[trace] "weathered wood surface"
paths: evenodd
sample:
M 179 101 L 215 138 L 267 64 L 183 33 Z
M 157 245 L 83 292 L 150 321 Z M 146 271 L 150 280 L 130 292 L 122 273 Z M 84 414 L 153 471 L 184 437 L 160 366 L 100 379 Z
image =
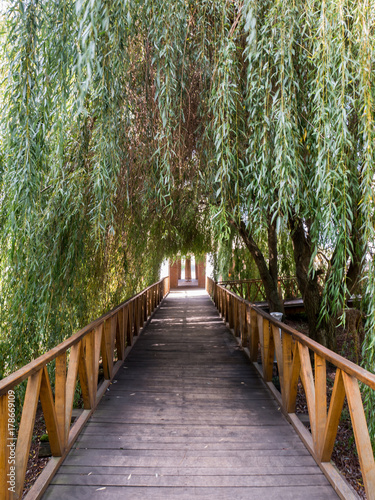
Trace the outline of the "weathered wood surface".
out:
M 219 316 L 205 291 L 171 292 L 139 339 L 113 383 L 45 493 L 44 499 L 145 499 L 192 498 L 217 499 L 333 499 L 337 496 L 291 426 L 287 422 L 252 366 Z

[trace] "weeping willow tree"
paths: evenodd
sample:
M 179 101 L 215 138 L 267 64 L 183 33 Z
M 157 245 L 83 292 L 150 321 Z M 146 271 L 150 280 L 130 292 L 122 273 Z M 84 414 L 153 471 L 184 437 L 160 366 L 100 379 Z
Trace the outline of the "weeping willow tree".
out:
M 205 212 L 199 204 L 198 191 L 190 181 L 198 165 L 191 160 L 191 175 L 187 175 L 179 165 L 180 179 L 173 198 L 169 194 L 171 182 L 165 182 L 165 175 L 171 179 L 172 133 L 176 136 L 173 111 L 165 113 L 176 79 L 172 63 L 167 81 L 157 81 L 157 68 L 168 63 L 171 53 L 157 50 L 150 44 L 162 31 L 162 6 L 114 1 L 11 1 L 2 21 L 4 43 L 0 54 L 3 82 L 0 89 L 2 100 L 0 175 L 1 250 L 0 255 L 1 317 L 1 375 L 8 373 L 50 348 L 104 310 L 156 280 L 162 258 L 184 246 L 201 250 L 210 243 Z M 188 148 L 181 142 L 178 151 Z
M 311 336 L 334 347 L 336 322 L 344 319 L 345 299 L 361 285 L 362 305 L 366 319 L 365 364 L 373 371 L 375 362 L 374 197 L 374 27 L 375 0 L 316 0 L 285 2 L 274 0 L 201 0 L 127 1 L 91 0 L 29 0 L 11 2 L 3 21 L 6 40 L 1 49 L 2 101 L 0 151 L 1 248 L 0 253 L 1 323 L 4 366 L 13 368 L 56 342 L 95 314 L 154 279 L 162 257 L 169 254 L 207 251 L 210 247 L 211 227 L 216 239 L 230 237 L 234 230 L 252 256 L 266 290 L 271 309 L 283 310 L 277 291 L 277 280 L 287 248 L 291 248 L 300 290 L 304 298 Z M 16 343 L 23 347 L 18 355 L 6 347 Z
M 254 258 L 265 286 L 271 310 L 282 310 L 276 295 L 276 278 L 280 267 L 278 256 L 278 234 L 287 232 L 292 243 L 297 279 L 305 304 L 311 336 L 329 347 L 335 347 L 335 329 L 339 320 L 345 321 L 345 305 L 347 297 L 360 291 L 363 296 L 362 308 L 366 318 L 365 363 L 370 370 L 374 370 L 375 297 L 374 292 L 374 191 L 375 187 L 374 150 L 374 29 L 375 3 L 371 1 L 328 1 L 286 2 L 249 0 L 239 6 L 227 1 L 222 10 L 221 34 L 211 89 L 209 108 L 211 115 L 207 137 L 211 144 L 211 167 L 208 173 L 214 184 L 213 199 L 220 231 L 229 223 L 237 229 Z M 268 250 L 264 253 L 260 243 L 264 230 L 267 234 Z M 369 412 L 375 405 L 369 402 Z
M 217 237 L 229 236 L 233 226 L 253 257 L 265 286 L 271 310 L 283 310 L 277 292 L 277 277 L 281 267 L 279 255 L 281 236 L 286 234 L 293 246 L 293 256 L 299 287 L 305 302 L 311 336 L 327 346 L 334 347 L 336 325 L 345 319 L 345 303 L 350 294 L 361 292 L 367 332 L 364 350 L 366 367 L 374 369 L 374 338 L 375 316 L 374 271 L 374 95 L 374 2 L 370 0 L 293 1 L 289 2 L 248 0 L 244 2 L 223 0 L 214 2 L 163 2 L 163 7 L 154 2 L 142 4 L 139 13 L 147 22 L 146 37 L 151 59 L 148 73 L 158 114 L 154 138 L 156 147 L 154 156 L 155 194 L 168 210 L 173 210 L 174 195 L 195 184 L 203 204 L 209 205 Z

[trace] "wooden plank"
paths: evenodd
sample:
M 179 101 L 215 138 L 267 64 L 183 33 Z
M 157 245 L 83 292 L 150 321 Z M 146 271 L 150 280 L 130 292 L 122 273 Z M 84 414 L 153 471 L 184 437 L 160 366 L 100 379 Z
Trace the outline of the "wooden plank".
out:
M 251 308 L 250 311 L 250 340 L 249 344 L 250 354 L 250 360 L 256 363 L 258 355 L 259 333 L 257 314 L 255 310 Z
M 84 347 L 86 343 L 86 336 L 81 342 L 81 346 L 79 352 L 79 357 L 78 370 L 81 392 L 85 410 L 86 409 L 90 409 L 92 401 L 90 395 L 90 389 L 87 368 L 86 352 Z
M 301 363 L 301 369 L 300 373 L 301 379 L 305 392 L 309 416 L 312 436 L 314 441 L 316 434 L 316 423 L 315 416 L 316 418 L 315 405 L 315 389 L 311 363 L 310 358 L 308 347 L 299 343 L 298 347 Z
M 300 376 L 301 366 L 300 353 L 298 346 L 300 344 L 296 341 L 293 351 L 293 361 L 291 369 L 290 378 L 290 384 L 288 388 L 287 397 L 287 413 L 294 413 L 296 404 L 296 400 L 298 387 L 298 383 Z
M 292 340 L 291 336 L 287 334 L 282 330 L 282 362 L 283 370 L 282 368 L 283 375 L 281 379 L 280 378 L 281 387 L 282 403 L 285 411 L 288 411 L 288 397 L 289 389 L 291 385 L 292 369 L 293 364 L 292 351 Z
M 259 315 L 257 315 L 257 323 L 259 335 L 259 342 L 261 353 L 261 360 L 262 364 L 263 376 L 264 377 L 265 370 L 264 367 L 264 360 L 265 356 L 264 349 L 264 326 L 263 317 Z
M 225 290 L 225 322 L 228 323 L 229 323 L 230 319 L 230 297 L 231 297 L 227 290 Z
M 64 447 L 67 440 L 65 425 L 66 391 L 66 351 L 56 358 L 55 363 L 55 407 L 57 424 L 59 429 L 59 435 L 62 441 Z
M 101 324 L 95 328 L 94 333 L 95 350 L 94 355 L 95 353 L 94 362 L 93 387 L 93 393 L 96 402 L 97 398 L 98 377 L 99 373 L 99 362 L 101 349 L 103 330 L 104 326 L 105 325 Z
M 324 358 L 315 353 L 314 356 L 315 380 L 315 429 L 314 444 L 317 455 L 321 457 L 321 451 L 323 447 L 325 430 L 327 421 L 327 388 L 326 363 Z
M 266 319 L 262 317 L 263 327 L 263 335 L 260 334 L 260 339 L 262 351 L 263 375 L 265 381 L 267 382 L 272 380 L 273 367 L 274 353 L 274 346 L 273 337 L 270 331 L 270 322 Z
M 102 365 L 105 379 L 108 380 L 111 378 L 110 367 L 110 335 L 111 331 L 110 324 L 110 320 L 106 320 L 103 325 L 103 333 L 101 339 L 101 351 Z
M 345 398 L 345 390 L 341 370 L 337 370 L 336 373 L 335 378 L 327 420 L 321 449 L 317 450 L 319 452 L 319 456 L 322 462 L 329 462 L 331 458 L 332 453 L 337 433 L 339 423 Z
M 139 300 L 138 298 L 133 301 L 134 325 L 134 335 L 137 336 L 139 335 L 140 329 L 139 321 L 140 316 L 139 305 Z
M 235 338 L 239 336 L 239 304 L 238 300 L 234 299 L 233 300 L 232 306 L 233 308 L 233 326 Z
M 89 408 L 93 408 L 96 400 L 96 396 L 97 382 L 95 382 L 96 370 L 96 362 L 95 339 L 95 329 L 94 331 L 89 332 L 85 338 L 85 356 L 86 370 L 88 386 L 89 404 Z
M 375 500 L 375 465 L 374 456 L 369 435 L 358 382 L 355 378 L 343 372 L 343 379 L 352 423 L 363 480 L 368 500 Z
M 130 474 L 139 475 L 165 475 L 185 477 L 196 476 L 198 472 L 201 477 L 210 476 L 219 476 L 228 475 L 228 472 L 239 481 L 241 480 L 241 476 L 274 475 L 297 475 L 310 476 L 314 479 L 321 474 L 316 465 L 295 467 L 286 465 L 280 466 L 260 466 L 248 467 L 242 466 L 230 471 L 226 468 L 222 467 L 218 467 L 212 468 L 208 467 L 200 469 L 197 467 L 182 467 L 177 465 L 173 467 L 144 467 L 140 468 L 132 466 L 128 467 L 116 466 L 101 467 L 93 466 L 80 466 L 81 475 L 88 475 L 90 472 L 95 475 L 105 474 L 109 476 L 119 474 L 126 477 Z M 78 473 L 76 467 L 71 465 L 62 465 L 60 472 L 65 475 Z
M 79 358 L 81 346 L 81 342 L 71 347 L 69 359 L 69 363 L 66 384 L 66 394 L 65 417 L 65 446 L 68 443 L 74 399 L 76 385 L 78 372 Z
M 113 449 L 136 450 L 140 453 L 144 450 L 160 450 L 165 451 L 169 450 L 200 451 L 220 451 L 259 450 L 275 452 L 282 450 L 286 453 L 295 454 L 308 455 L 309 452 L 296 434 L 288 437 L 290 438 L 278 436 L 272 438 L 263 432 L 262 439 L 254 432 L 250 435 L 248 440 L 244 441 L 242 433 L 236 436 L 217 437 L 216 441 L 213 436 L 177 436 L 173 437 L 169 436 L 145 435 L 131 435 L 125 432 L 122 436 L 118 433 L 108 434 L 105 440 L 101 439 L 102 435 L 99 431 L 91 433 L 83 432 L 78 439 L 76 443 L 76 448 L 84 448 L 93 447 L 103 449 Z M 313 472 L 318 473 L 316 467 Z
M 116 333 L 117 325 L 117 313 L 110 318 L 110 333 L 109 337 L 110 341 L 109 349 L 110 371 L 110 378 L 112 378 L 113 374 L 113 368 L 115 360 L 114 358 L 115 352 Z
M 99 437 L 95 436 L 95 441 L 92 439 L 77 443 L 76 451 L 72 452 L 72 456 L 79 457 L 90 455 L 92 457 L 107 456 L 116 457 L 142 459 L 146 465 L 148 460 L 156 458 L 163 461 L 171 459 L 175 459 L 177 463 L 183 459 L 195 459 L 198 467 L 202 461 L 207 459 L 214 460 L 219 459 L 228 460 L 236 460 L 242 457 L 244 461 L 255 464 L 260 458 L 265 464 L 269 458 L 274 464 L 276 456 L 280 461 L 287 465 L 289 457 L 295 464 L 298 457 L 302 460 L 308 459 L 309 463 L 313 463 L 310 453 L 305 448 L 293 449 L 281 449 L 276 441 L 274 447 L 265 449 L 257 448 L 242 448 L 239 446 L 230 448 L 226 447 L 211 450 L 210 445 L 201 446 L 200 449 L 191 449 L 187 446 L 181 448 L 165 449 L 161 447 L 154 449 L 145 448 L 141 449 L 134 448 L 130 449 L 123 445 L 119 444 L 117 440 L 112 440 L 112 447 L 106 446 L 104 442 L 101 446 L 97 446 Z
M 107 486 L 121 486 L 125 487 L 134 486 L 152 486 L 157 488 L 164 487 L 175 488 L 183 486 L 192 488 L 199 487 L 215 487 L 219 488 L 226 487 L 236 488 L 238 485 L 239 478 L 230 474 L 224 469 L 223 474 L 216 476 L 199 475 L 181 476 L 167 474 L 161 475 L 158 474 L 148 475 L 140 473 L 131 475 L 115 474 L 108 475 L 100 474 L 81 475 L 79 474 L 58 474 L 53 481 L 53 484 L 64 485 Z M 282 488 L 296 486 L 302 487 L 311 486 L 328 486 L 328 480 L 322 475 L 307 475 L 307 476 L 291 474 L 277 475 L 267 475 L 261 474 L 257 476 L 245 476 L 241 478 L 241 487 L 256 487 L 261 488 L 278 487 Z
M 123 309 L 120 309 L 120 310 L 117 315 L 116 335 L 116 339 L 115 346 L 116 344 L 117 355 L 119 360 L 123 360 L 124 359 L 125 347 L 124 324 L 124 318 Z
M 131 345 L 130 334 L 129 329 L 128 331 L 129 315 L 129 306 L 125 306 L 123 310 L 123 326 L 124 330 L 125 346 Z
M 23 406 L 21 420 L 17 440 L 15 461 L 16 463 L 16 495 L 15 493 L 16 498 L 21 497 L 22 493 L 28 458 L 31 442 L 35 419 L 36 412 L 39 396 L 42 374 L 42 369 L 29 377 Z
M 51 451 L 53 456 L 60 456 L 63 454 L 64 446 L 64 435 L 60 435 L 60 429 L 56 413 L 47 367 L 44 367 L 42 377 L 40 388 L 40 400 L 42 407 L 45 422 L 49 439 Z
M 127 308 L 128 312 L 127 331 L 127 346 L 131 346 L 133 343 L 134 321 L 134 312 L 133 310 L 134 306 L 134 302 L 130 302 Z
M 288 487 L 290 488 L 271 487 L 267 488 L 267 498 L 270 500 L 276 500 L 282 498 L 297 500 L 305 500 L 309 498 L 316 500 L 329 500 L 338 497 L 331 494 L 333 489 L 329 486 L 305 486 L 302 494 L 300 486 Z M 171 492 L 171 488 L 165 487 L 156 488 L 150 487 L 134 487 L 128 486 L 126 490 L 127 497 L 133 500 L 168 499 L 191 500 L 192 496 L 191 488 L 185 487 L 179 487 L 176 492 Z M 84 498 L 86 486 L 54 485 L 55 490 L 47 493 L 44 500 L 60 500 L 63 498 Z M 197 487 L 194 490 L 194 497 L 199 498 L 203 498 L 208 500 L 229 499 L 233 498 L 233 488 Z M 108 488 L 103 487 L 98 491 L 93 491 L 90 497 L 94 500 L 98 499 L 105 500 L 117 500 L 125 498 L 122 486 Z M 251 488 L 238 486 L 235 490 L 236 500 L 264 500 L 265 497 L 264 488 Z
M 155 456 L 148 456 L 142 455 L 138 456 L 126 455 L 123 450 L 112 450 L 106 454 L 104 450 L 91 449 L 89 450 L 73 450 L 65 460 L 65 465 L 74 465 L 78 467 L 91 465 L 93 462 L 98 466 L 122 466 L 155 467 L 159 466 L 168 467 L 175 467 L 177 463 L 181 466 L 188 467 L 210 468 L 214 467 L 235 468 L 242 466 L 245 460 L 248 467 L 258 466 L 257 467 L 287 466 L 302 467 L 317 465 L 311 455 L 281 456 L 272 455 L 268 456 L 252 456 L 244 454 L 215 456 L 187 456 L 183 453 L 177 458 L 174 456 L 166 456 L 160 453 Z
M 243 347 L 247 347 L 248 345 L 248 310 L 247 306 L 243 303 L 241 303 L 240 308 L 241 306 L 240 327 L 240 333 L 241 343 Z M 249 313 L 250 315 L 250 310 Z
M 276 326 L 272 324 L 271 327 L 272 334 L 277 364 L 280 383 L 280 387 L 284 387 L 284 368 L 282 344 L 279 328 Z
M 235 319 L 235 306 L 236 300 L 233 295 L 229 295 L 228 297 L 229 301 L 229 319 L 228 324 L 229 322 L 229 328 L 234 330 L 234 326 L 235 322 L 234 317 Z

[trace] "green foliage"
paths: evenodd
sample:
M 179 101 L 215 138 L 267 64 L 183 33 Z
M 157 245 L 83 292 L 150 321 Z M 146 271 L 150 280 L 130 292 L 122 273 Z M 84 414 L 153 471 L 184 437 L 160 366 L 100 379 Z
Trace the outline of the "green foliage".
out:
M 301 220 L 312 255 L 308 276 L 318 276 L 322 285 L 321 322 L 341 314 L 345 300 L 359 278 L 364 291 L 363 305 L 366 317 L 365 366 L 374 371 L 375 292 L 373 252 L 374 232 L 374 23 L 375 0 L 345 0 L 278 2 L 272 0 L 216 1 L 152 0 L 127 2 L 103 0 L 30 0 L 13 2 L 0 28 L 5 38 L 0 57 L 2 116 L 0 124 L 0 285 L 1 289 L 0 350 L 3 360 L 2 375 L 41 353 L 107 308 L 156 279 L 160 263 L 165 256 L 209 251 L 217 239 L 216 272 L 224 272 L 234 254 L 236 275 L 241 276 L 256 270 L 230 227 L 243 223 L 271 267 L 269 228 L 275 226 L 279 274 L 294 274 L 290 219 Z

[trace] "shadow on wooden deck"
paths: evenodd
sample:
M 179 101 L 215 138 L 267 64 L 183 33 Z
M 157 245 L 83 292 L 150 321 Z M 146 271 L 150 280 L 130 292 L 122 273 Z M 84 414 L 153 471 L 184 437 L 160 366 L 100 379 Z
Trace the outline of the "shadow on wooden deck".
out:
M 205 291 L 197 288 L 173 290 L 165 300 L 132 349 L 123 366 L 44 495 L 45 500 L 80 499 L 190 499 L 194 498 L 211 499 L 333 499 L 338 497 L 292 428 L 285 419 L 254 368 L 225 325 Z

